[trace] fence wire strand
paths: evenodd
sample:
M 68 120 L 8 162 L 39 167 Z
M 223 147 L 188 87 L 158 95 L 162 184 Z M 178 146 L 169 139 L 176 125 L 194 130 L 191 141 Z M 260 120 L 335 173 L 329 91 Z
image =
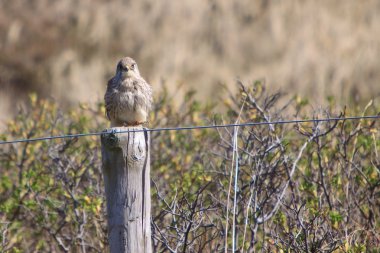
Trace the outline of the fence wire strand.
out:
M 71 134 L 41 137 L 35 138 L 19 139 L 7 141 L 1 141 L 0 145 L 17 143 L 30 142 L 42 141 L 58 139 L 75 138 L 93 136 L 98 136 L 104 134 L 111 133 L 115 133 L 142 132 L 178 131 L 187 130 L 208 129 L 225 128 L 232 127 L 251 126 L 274 125 L 292 124 L 305 123 L 309 123 L 313 122 L 316 123 L 320 122 L 339 121 L 353 120 L 370 119 L 380 119 L 380 115 L 371 115 L 369 116 L 363 116 L 341 117 L 336 117 L 316 119 L 285 120 L 269 122 L 247 122 L 243 123 L 221 124 L 212 125 L 194 126 L 167 127 L 160 128 L 156 128 L 148 129 L 150 128 L 137 129 L 119 130 L 115 127 L 113 131 L 107 131 L 87 133 Z

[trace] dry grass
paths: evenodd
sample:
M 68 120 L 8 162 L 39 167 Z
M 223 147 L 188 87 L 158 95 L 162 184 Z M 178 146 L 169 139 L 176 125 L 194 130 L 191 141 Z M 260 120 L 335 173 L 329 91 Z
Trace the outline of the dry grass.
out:
M 179 82 L 200 90 L 205 98 L 215 93 L 215 85 L 223 82 L 233 86 L 236 76 L 246 82 L 264 78 L 271 89 L 285 91 L 292 95 L 299 94 L 312 97 L 314 105 L 320 104 L 326 95 L 335 95 L 342 104 L 379 95 L 380 67 L 380 5 L 378 0 L 314 1 L 309 0 L 273 1 L 253 1 L 245 0 L 236 2 L 224 0 L 149 1 L 59 0 L 52 1 L 2 0 L 0 4 L 0 111 L 9 111 L 31 91 L 36 91 L 44 96 L 52 96 L 65 104 L 79 101 L 96 101 L 102 98 L 106 81 L 112 74 L 115 63 L 121 56 L 129 55 L 137 59 L 143 74 L 155 87 L 164 82 L 173 87 Z

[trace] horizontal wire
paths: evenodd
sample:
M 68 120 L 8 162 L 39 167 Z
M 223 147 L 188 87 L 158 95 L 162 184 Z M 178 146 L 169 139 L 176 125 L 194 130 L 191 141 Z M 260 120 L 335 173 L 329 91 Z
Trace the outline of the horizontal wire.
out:
M 43 141 L 47 140 L 60 139 L 81 137 L 92 136 L 96 136 L 104 134 L 116 133 L 141 132 L 147 131 L 148 132 L 173 131 L 190 130 L 202 129 L 225 128 L 239 126 L 249 126 L 272 125 L 290 124 L 301 123 L 317 122 L 338 121 L 350 120 L 371 119 L 380 119 L 380 115 L 373 115 L 369 116 L 363 116 L 343 117 L 345 118 L 339 117 L 332 118 L 312 119 L 288 120 L 268 122 L 248 122 L 244 123 L 224 124 L 215 125 L 193 126 L 174 127 L 170 127 L 147 129 L 148 128 L 140 129 L 136 129 L 117 131 L 119 130 L 111 131 L 106 131 L 89 133 L 71 134 L 44 137 L 24 139 L 20 139 L 8 141 L 1 141 L 0 145 L 7 144 L 29 142 Z

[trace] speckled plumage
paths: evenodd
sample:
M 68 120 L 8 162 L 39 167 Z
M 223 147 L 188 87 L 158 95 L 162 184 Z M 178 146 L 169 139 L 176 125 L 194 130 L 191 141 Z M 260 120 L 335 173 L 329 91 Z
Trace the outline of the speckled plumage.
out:
M 108 81 L 107 89 L 104 98 L 105 100 L 106 114 L 111 123 L 111 127 L 126 126 L 139 125 L 145 123 L 147 120 L 148 114 L 152 106 L 153 99 L 152 98 L 152 91 L 151 87 L 140 75 L 136 62 L 131 57 L 125 57 L 119 61 L 115 76 Z

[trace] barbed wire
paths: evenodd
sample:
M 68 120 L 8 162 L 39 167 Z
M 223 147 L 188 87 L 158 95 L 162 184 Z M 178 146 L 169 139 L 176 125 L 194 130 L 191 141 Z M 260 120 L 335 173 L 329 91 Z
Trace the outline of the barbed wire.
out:
M 342 117 L 338 117 L 315 119 L 310 119 L 288 120 L 277 121 L 269 122 L 247 122 L 243 123 L 221 124 L 212 125 L 194 126 L 167 127 L 159 128 L 151 128 L 153 129 L 146 128 L 138 129 L 118 130 L 115 128 L 111 131 L 94 132 L 90 133 L 69 134 L 61 135 L 32 138 L 19 139 L 7 141 L 1 141 L 0 145 L 17 143 L 30 142 L 42 141 L 58 139 L 75 138 L 91 136 L 96 136 L 104 134 L 116 133 L 141 132 L 150 132 L 173 131 L 192 130 L 203 129 L 207 129 L 224 128 L 242 126 L 250 126 L 273 125 L 277 125 L 290 124 L 318 122 L 339 121 L 353 120 L 370 119 L 380 119 L 380 115 L 371 115 L 369 116 L 362 116 Z

